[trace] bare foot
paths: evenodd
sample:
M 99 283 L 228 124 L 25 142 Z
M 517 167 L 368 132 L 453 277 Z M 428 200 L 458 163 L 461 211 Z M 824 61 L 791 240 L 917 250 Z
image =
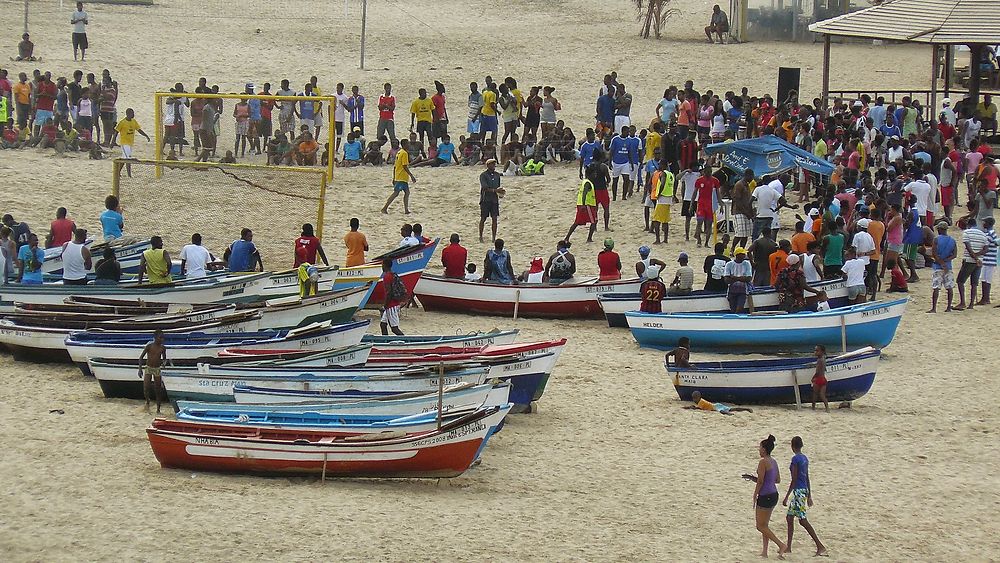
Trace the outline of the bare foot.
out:
M 925 312 L 927 313 L 936 313 L 936 309 L 933 308 L 927 311 Z
M 965 308 L 966 308 L 964 304 L 960 304 L 952 308 L 949 308 L 949 310 L 960 311 L 965 310 Z
M 945 312 L 954 312 L 952 311 L 956 310 L 949 306 L 945 310 Z
M 816 552 L 813 557 L 829 557 L 828 550 L 824 547 Z

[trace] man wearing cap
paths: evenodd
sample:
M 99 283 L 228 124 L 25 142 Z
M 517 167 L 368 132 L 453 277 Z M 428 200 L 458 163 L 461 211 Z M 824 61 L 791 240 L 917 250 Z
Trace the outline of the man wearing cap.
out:
M 941 114 L 952 127 L 956 126 L 958 121 L 957 115 L 951 106 L 951 102 L 950 98 L 944 98 L 942 101 L 942 106 Z
M 496 240 L 497 235 L 499 211 L 499 198 L 503 190 L 500 185 L 502 175 L 496 171 L 496 159 L 487 159 L 486 168 L 480 175 L 480 184 L 481 188 L 480 201 L 481 218 L 479 224 L 479 242 L 484 242 L 483 233 L 486 219 L 491 218 L 492 240 Z
M 787 259 L 787 265 L 779 274 L 775 286 L 778 292 L 778 302 L 781 309 L 788 312 L 800 311 L 806 308 L 805 293 L 807 291 L 819 297 L 823 292 L 808 285 L 801 265 L 801 258 L 795 254 L 791 254 Z
M 877 275 L 877 261 L 872 263 L 871 257 L 874 256 L 876 248 L 874 240 L 868 230 L 871 221 L 865 212 L 865 217 L 863 217 L 856 222 L 857 231 L 852 240 L 851 246 L 855 251 L 855 255 L 865 266 L 865 284 L 869 291 L 874 291 L 873 285 L 877 283 L 875 278 Z
M 952 272 L 952 261 L 957 255 L 957 242 L 947 234 L 948 223 L 943 220 L 936 224 L 937 235 L 934 239 L 931 246 L 932 254 L 932 306 L 928 313 L 935 313 L 941 287 L 946 288 L 947 296 L 947 306 L 945 313 L 953 310 L 952 305 L 955 283 Z
M 614 240 L 608 237 L 604 242 L 604 249 L 598 255 L 597 260 L 599 268 L 599 277 L 600 281 L 611 281 L 621 279 L 621 271 L 622 267 L 620 257 L 614 250 Z
M 650 247 L 644 245 L 639 247 L 638 251 L 641 259 L 635 264 L 636 275 L 642 280 L 648 279 L 650 266 L 655 266 L 658 268 L 658 272 L 663 271 L 666 265 L 663 261 L 650 257 L 651 251 Z
M 693 289 L 694 271 L 688 264 L 689 260 L 687 253 L 681 252 L 678 257 L 679 266 L 671 283 L 667 291 L 667 296 L 678 296 L 687 295 L 691 293 Z
M 651 265 L 646 271 L 648 278 L 644 281 L 640 287 L 640 292 L 641 300 L 640 311 L 648 313 L 662 313 L 661 300 L 667 293 L 667 289 L 660 279 L 660 267 L 656 265 Z
M 742 312 L 746 303 L 753 272 L 750 262 L 746 260 L 747 250 L 739 246 L 734 251 L 734 258 L 725 265 L 724 276 L 728 285 L 727 296 L 731 312 L 736 313 Z

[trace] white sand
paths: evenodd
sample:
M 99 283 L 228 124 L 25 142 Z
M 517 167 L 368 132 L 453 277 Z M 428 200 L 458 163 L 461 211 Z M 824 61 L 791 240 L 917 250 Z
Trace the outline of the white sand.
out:
M 682 410 L 656 352 L 638 350 L 628 333 L 595 321 L 518 321 L 524 339 L 565 336 L 571 340 L 536 414 L 514 417 L 486 451 L 482 465 L 457 480 L 434 482 L 340 482 L 224 476 L 160 470 L 142 432 L 150 419 L 134 401 L 104 400 L 96 383 L 70 367 L 21 364 L 0 356 L 0 553 L 5 561 L 314 559 L 379 560 L 753 560 L 761 545 L 752 521 L 751 486 L 737 476 L 756 467 L 756 442 L 773 432 L 785 480 L 789 438 L 802 435 L 811 461 L 816 504 L 810 518 L 836 560 L 988 560 L 997 554 L 998 460 L 995 364 L 1000 354 L 990 343 L 995 310 L 925 316 L 930 296 L 926 280 L 915 286 L 914 301 L 885 356 L 874 389 L 850 410 L 828 413 L 769 407 L 731 417 Z M 154 8 L 91 6 L 91 49 L 86 71 L 109 68 L 122 85 L 121 109 L 135 106 L 140 121 L 152 130 L 151 92 L 182 80 L 190 90 L 201 74 L 231 90 L 249 80 L 302 83 L 314 72 L 328 92 L 336 82 L 359 83 L 373 105 L 381 82 L 393 81 L 403 107 L 416 89 L 440 78 L 449 88 L 453 132 L 462 128 L 466 83 L 514 74 L 523 86 L 553 84 L 565 110 L 560 114 L 580 136 L 591 121 L 594 97 L 604 73 L 615 69 L 635 96 L 634 117 L 648 118 L 664 87 L 692 77 L 700 90 L 774 92 L 778 65 L 803 67 L 803 97 L 813 98 L 820 88 L 820 46 L 765 43 L 710 47 L 699 38 L 712 2 L 684 0 L 664 42 L 640 41 L 626 1 L 370 3 L 368 68 L 389 70 L 357 70 L 358 5 L 346 22 L 339 2 L 240 2 L 163 0 Z M 110 181 L 110 164 L 26 150 L 0 153 L 5 208 L 40 231 L 57 205 L 65 204 L 79 223 L 93 229 Z M 501 227 L 519 267 L 552 249 L 572 220 L 576 170 L 552 165 L 544 177 L 508 180 Z M 478 261 L 488 247 L 474 240 L 479 169 L 416 169 L 412 217 L 436 237 L 460 232 Z M 359 216 L 375 252 L 392 246 L 403 218 L 400 202 L 387 217 L 376 213 L 388 191 L 389 169 L 337 171 L 327 217 L 327 252 L 339 263 L 345 251 L 336 243 L 350 216 Z M 930 79 L 927 49 L 835 45 L 833 87 L 849 82 L 856 87 L 924 86 Z M 48 1 L 32 8 L 32 33 L 45 64 L 3 64 L 16 72 L 40 67 L 68 77 L 76 67 L 69 56 L 69 12 Z M 508 320 L 406 311 L 402 327 L 409 332 L 437 333 L 513 326 Z M 641 208 L 633 202 L 613 207 L 614 237 L 627 265 L 647 238 L 641 231 Z M 20 31 L 19 2 L 7 1 L 0 32 L 4 52 L 13 52 Z M 697 267 L 705 253 L 679 241 L 676 217 L 671 245 L 655 249 L 673 273 L 675 253 L 686 249 Z M 598 244 L 586 245 L 578 231 L 573 248 L 585 272 L 595 273 Z M 170 248 L 183 243 L 198 218 L 164 227 Z M 793 560 L 812 554 L 808 537 L 798 528 Z M 783 537 L 783 512 L 776 511 L 773 528 Z M 140 141 L 136 156 L 152 157 L 152 147 Z

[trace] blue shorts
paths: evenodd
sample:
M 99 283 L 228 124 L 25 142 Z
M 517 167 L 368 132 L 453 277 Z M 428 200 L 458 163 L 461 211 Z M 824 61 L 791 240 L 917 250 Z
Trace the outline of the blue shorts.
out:
M 393 184 L 394 192 L 408 192 L 409 189 L 408 182 L 396 181 Z
M 39 110 L 41 109 L 35 111 L 35 123 L 38 125 L 44 125 L 49 121 L 53 119 L 53 112 L 48 110 Z
M 481 118 L 478 118 L 474 120 L 468 120 L 467 127 L 467 133 L 479 133 L 481 126 Z
M 481 123 L 480 129 L 482 133 L 491 132 L 497 133 L 498 129 L 498 123 L 497 116 L 491 116 L 483 115 L 480 117 Z

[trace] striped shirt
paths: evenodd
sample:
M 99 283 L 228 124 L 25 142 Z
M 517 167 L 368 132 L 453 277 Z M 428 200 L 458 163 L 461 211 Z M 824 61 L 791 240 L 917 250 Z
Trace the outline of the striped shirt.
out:
M 963 231 L 962 237 L 963 245 L 963 262 L 970 263 L 976 262 L 982 250 L 989 245 L 989 239 L 986 233 L 977 228 L 973 227 Z
M 985 233 L 988 240 L 989 248 L 987 254 L 983 256 L 983 266 L 997 266 L 997 261 L 998 243 L 995 231 L 992 229 L 988 229 Z

